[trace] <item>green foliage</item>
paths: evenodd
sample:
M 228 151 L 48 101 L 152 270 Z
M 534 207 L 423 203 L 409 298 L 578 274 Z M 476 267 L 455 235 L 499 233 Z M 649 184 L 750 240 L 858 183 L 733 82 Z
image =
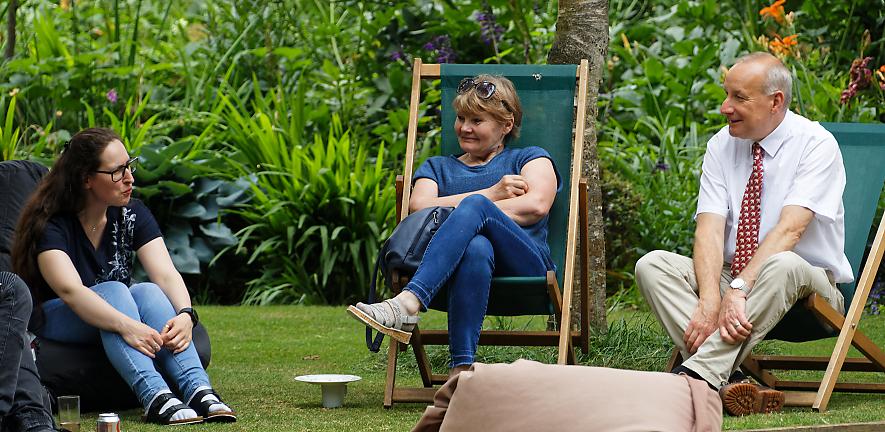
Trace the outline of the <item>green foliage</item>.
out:
M 641 241 L 640 235 L 635 227 L 642 223 L 641 212 L 643 204 L 641 198 L 636 191 L 633 183 L 623 178 L 619 172 L 603 169 L 601 175 L 601 182 L 600 186 L 603 198 L 603 215 L 605 223 L 605 243 L 606 257 L 606 284 L 608 293 L 612 294 L 617 290 L 630 285 L 633 279 L 632 267 L 641 256 L 637 247 Z M 616 250 L 620 253 L 609 253 Z
M 19 142 L 20 130 L 14 123 L 14 118 L 16 99 L 14 95 L 8 102 L 8 107 L 0 112 L 5 113 L 2 122 L 0 122 L 0 161 L 13 159 L 16 154 Z M 0 107 L 7 105 L 4 99 L 0 99 Z
M 625 19 L 622 23 L 612 17 L 610 54 L 612 58 L 608 71 L 610 90 L 600 94 L 600 122 L 599 151 L 603 173 L 603 192 L 608 199 L 605 209 L 607 240 L 607 280 L 609 293 L 633 286 L 633 266 L 638 258 L 651 250 L 662 249 L 690 255 L 694 230 L 692 219 L 696 203 L 701 158 L 706 140 L 723 123 L 716 110 L 724 93 L 720 86 L 720 65 L 734 60 L 739 42 L 722 26 L 713 24 L 721 11 L 714 1 L 680 3 L 671 7 L 658 3 L 653 10 L 644 10 L 638 2 L 613 4 L 612 13 Z M 637 296 L 620 297 L 631 304 Z
M 229 160 L 231 167 L 243 175 L 254 174 L 251 186 L 253 199 L 248 206 L 235 211 L 248 225 L 237 233 L 239 240 L 235 252 L 248 255 L 248 264 L 256 264 L 261 270 L 261 277 L 250 282 L 244 303 L 317 302 L 341 303 L 364 297 L 377 252 L 394 214 L 392 176 L 384 167 L 385 150 L 382 144 L 373 158 L 363 137 L 344 130 L 338 116 L 333 116 L 328 138 L 324 141 L 318 133 L 311 142 L 304 142 L 303 94 L 306 86 L 300 86 L 293 96 L 275 90 L 264 94 L 256 90 L 251 105 L 233 95 L 220 97 L 224 105 L 220 115 L 226 127 L 225 136 L 233 152 Z

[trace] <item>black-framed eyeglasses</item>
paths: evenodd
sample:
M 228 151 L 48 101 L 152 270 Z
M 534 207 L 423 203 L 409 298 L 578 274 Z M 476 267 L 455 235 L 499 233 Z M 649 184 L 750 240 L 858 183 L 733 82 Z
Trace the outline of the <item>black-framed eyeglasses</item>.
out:
M 94 172 L 108 174 L 111 176 L 111 180 L 116 183 L 122 180 L 125 175 L 125 171 L 128 169 L 130 173 L 136 172 L 138 160 L 138 157 L 134 157 L 129 159 L 126 164 L 122 165 L 117 168 L 113 170 L 97 170 Z
M 457 89 L 457 94 L 461 95 L 466 93 L 472 89 L 474 89 L 478 97 L 485 100 L 489 99 L 494 95 L 496 88 L 494 83 L 487 81 L 477 81 L 473 78 L 468 77 L 461 80 Z

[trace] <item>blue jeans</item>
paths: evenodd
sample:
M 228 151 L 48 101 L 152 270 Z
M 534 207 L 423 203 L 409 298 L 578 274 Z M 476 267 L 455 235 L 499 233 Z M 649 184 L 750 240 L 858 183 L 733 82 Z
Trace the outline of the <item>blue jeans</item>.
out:
M 0 272 L 0 426 L 1 431 L 55 431 L 53 420 L 48 408 L 44 403 L 44 389 L 41 384 L 26 333 L 26 329 L 32 310 L 32 302 L 29 287 L 17 276 L 8 272 Z
M 445 283 L 448 289 L 448 316 L 450 367 L 472 364 L 487 307 L 492 276 L 543 276 L 554 267 L 548 255 L 539 248 L 524 230 L 499 209 L 493 202 L 481 195 L 471 195 L 463 200 L 440 227 L 429 244 L 415 275 L 404 288 L 417 296 L 425 310 Z
M 40 332 L 40 336 L 60 342 L 86 344 L 101 344 L 110 362 L 146 408 L 157 392 L 168 388 L 164 376 L 174 383 L 183 398 L 187 398 L 201 386 L 210 386 L 208 377 L 202 366 L 192 342 L 182 353 L 175 354 L 163 347 L 153 360 L 129 345 L 118 333 L 100 330 L 86 323 L 69 308 L 59 297 L 43 303 L 42 307 L 45 315 L 45 323 Z M 176 315 L 175 310 L 163 291 L 154 283 L 139 283 L 129 287 L 119 282 L 111 281 L 98 284 L 91 288 L 114 308 L 131 318 L 142 322 L 160 332 L 168 320 Z

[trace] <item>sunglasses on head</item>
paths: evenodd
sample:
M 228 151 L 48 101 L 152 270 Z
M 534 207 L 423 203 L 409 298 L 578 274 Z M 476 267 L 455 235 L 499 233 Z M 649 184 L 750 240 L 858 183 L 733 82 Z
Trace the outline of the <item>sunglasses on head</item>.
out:
M 473 89 L 478 97 L 481 99 L 486 100 L 490 99 L 495 93 L 496 87 L 494 83 L 487 81 L 477 81 L 473 78 L 465 78 L 461 80 L 457 89 L 457 94 L 462 95 Z M 507 111 L 512 113 L 513 111 L 508 103 L 503 99 L 501 99 L 501 103 Z
M 489 99 L 494 95 L 496 88 L 495 84 L 488 81 L 477 81 L 473 78 L 463 78 L 459 84 L 457 90 L 457 94 L 461 95 L 466 93 L 472 89 L 475 91 L 478 97 L 485 100 Z

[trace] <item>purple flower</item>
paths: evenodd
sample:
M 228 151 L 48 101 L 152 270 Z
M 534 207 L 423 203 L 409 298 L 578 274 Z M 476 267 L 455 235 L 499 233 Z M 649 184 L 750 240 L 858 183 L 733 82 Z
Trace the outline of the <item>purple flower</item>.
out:
M 663 172 L 668 171 L 670 168 L 669 164 L 666 163 L 662 161 L 659 161 L 656 165 L 654 169 L 655 172 L 659 172 L 657 171 Z
M 868 298 L 869 314 L 873 315 L 877 315 L 880 313 L 881 301 L 882 296 L 885 291 L 885 281 L 879 281 L 874 284 L 872 288 Z
M 451 46 L 451 41 L 448 35 L 440 35 L 435 37 L 424 45 L 424 49 L 428 51 L 436 51 L 436 61 L 439 63 L 450 63 L 454 62 L 457 56 Z
M 478 12 L 474 15 L 474 19 L 481 25 L 481 38 L 486 45 L 500 42 L 503 36 L 505 29 L 500 25 L 496 23 L 496 17 L 490 8 L 485 12 Z
M 118 98 L 118 94 L 116 90 L 115 89 L 111 89 L 106 93 L 106 97 L 108 101 L 112 103 L 112 104 L 117 102 Z
M 393 61 L 398 61 L 405 58 L 405 54 L 401 49 L 393 52 L 389 55 L 389 58 Z
M 842 105 L 846 104 L 856 95 L 859 90 L 862 90 L 870 86 L 872 79 L 872 70 L 870 70 L 868 66 L 873 57 L 867 57 L 862 59 L 858 58 L 853 61 L 849 71 L 850 82 L 847 88 L 841 93 L 840 102 Z
M 450 47 L 446 47 L 439 50 L 436 59 L 438 63 L 454 63 L 457 57 L 454 51 Z

